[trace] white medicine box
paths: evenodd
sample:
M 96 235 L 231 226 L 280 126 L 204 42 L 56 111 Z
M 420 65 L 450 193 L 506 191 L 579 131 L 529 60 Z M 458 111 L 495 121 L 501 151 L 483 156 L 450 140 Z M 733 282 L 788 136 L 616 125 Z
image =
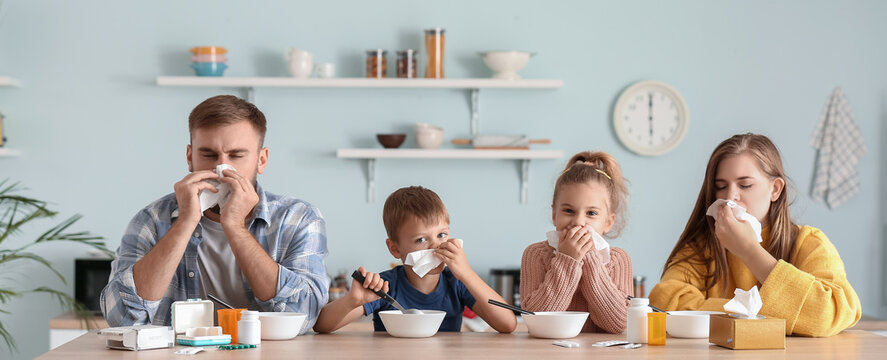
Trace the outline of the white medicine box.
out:
M 185 301 L 176 301 L 171 306 L 172 327 L 176 335 L 177 344 L 191 346 L 221 345 L 228 344 L 231 342 L 231 335 L 222 333 L 221 327 L 214 326 L 214 306 L 211 300 L 190 299 Z

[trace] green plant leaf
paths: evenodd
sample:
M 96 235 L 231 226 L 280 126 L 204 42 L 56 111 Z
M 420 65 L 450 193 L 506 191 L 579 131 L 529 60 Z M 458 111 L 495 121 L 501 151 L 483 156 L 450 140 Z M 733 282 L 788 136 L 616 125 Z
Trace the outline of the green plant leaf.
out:
M 20 293 L 7 289 L 0 289 L 0 303 L 6 303 L 12 299 L 14 297 L 20 297 L 21 295 Z
M 4 325 L 2 321 L 0 321 L 0 337 L 2 337 L 8 349 L 12 352 L 17 352 L 17 347 L 13 337 L 7 330 Z
M 35 261 L 43 265 L 48 268 L 59 277 L 63 283 L 67 283 L 63 275 L 54 268 L 47 260 L 40 256 L 36 254 L 28 252 L 13 252 L 15 253 L 0 256 L 0 265 L 11 261 L 20 260 L 30 260 Z

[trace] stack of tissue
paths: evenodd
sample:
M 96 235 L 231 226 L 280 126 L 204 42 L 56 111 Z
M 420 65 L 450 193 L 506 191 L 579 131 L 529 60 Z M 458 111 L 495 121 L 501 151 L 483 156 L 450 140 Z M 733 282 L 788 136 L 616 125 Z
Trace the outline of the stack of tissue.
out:
M 435 249 L 427 249 L 425 250 L 421 250 L 408 253 L 404 262 L 405 265 L 410 265 L 415 273 L 420 277 L 424 277 L 428 272 L 437 267 L 442 263 L 442 260 L 434 254 Z M 462 239 L 452 239 L 455 241 L 462 247 L 463 243 Z
M 585 227 L 587 232 L 591 233 L 595 248 L 599 253 L 602 264 L 607 264 L 610 260 L 610 246 L 606 240 L 590 226 L 586 225 Z M 558 249 L 559 241 L 562 232 L 558 231 L 548 231 L 546 234 L 548 244 L 555 249 Z
M 746 291 L 738 288 L 734 290 L 734 297 L 722 307 L 729 313 L 736 313 L 731 316 L 747 319 L 753 319 L 764 318 L 757 315 L 762 307 L 762 300 L 759 292 L 757 286 L 753 286 L 750 290 Z
M 706 210 L 706 215 L 713 217 L 717 222 L 718 212 L 721 205 L 725 204 L 730 208 L 737 219 L 745 221 L 750 224 L 756 235 L 756 239 L 758 243 L 762 242 L 761 232 L 762 230 L 762 225 L 757 219 L 746 211 L 747 210 L 732 200 L 718 199 Z
M 214 179 L 205 180 L 217 188 L 218 192 L 214 192 L 207 190 L 202 190 L 199 194 L 199 199 L 201 206 L 201 213 L 218 204 L 221 208 L 226 203 L 231 191 L 231 186 Z M 221 173 L 225 170 L 237 171 L 234 167 L 228 164 L 221 164 L 216 167 L 215 171 L 221 179 L 225 176 Z

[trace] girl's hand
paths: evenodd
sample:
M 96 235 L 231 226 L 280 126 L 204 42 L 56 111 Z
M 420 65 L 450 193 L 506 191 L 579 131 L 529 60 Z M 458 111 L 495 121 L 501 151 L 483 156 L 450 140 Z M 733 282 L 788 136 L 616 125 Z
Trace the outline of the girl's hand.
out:
M 381 298 L 373 292 L 381 290 L 385 292 L 389 292 L 389 287 L 388 282 L 381 278 L 379 274 L 366 271 L 366 269 L 361 266 L 358 270 L 365 278 L 364 283 L 360 283 L 356 280 L 352 279 L 352 285 L 350 290 L 347 295 L 355 304 L 362 305 L 376 300 Z
M 558 245 L 558 252 L 563 253 L 580 262 L 584 258 L 586 254 L 594 245 L 591 233 L 587 231 L 585 226 L 577 225 L 564 231 Z
M 731 208 L 724 204 L 718 209 L 718 217 L 715 223 L 715 233 L 718 240 L 722 247 L 735 254 L 741 257 L 755 246 L 759 246 L 753 229 L 747 222 L 738 220 L 733 213 Z
M 447 267 L 449 267 L 455 277 L 460 280 L 464 280 L 466 275 L 473 273 L 473 271 L 468 263 L 464 249 L 455 240 L 457 239 L 450 238 L 436 249 L 434 253 L 438 256 Z

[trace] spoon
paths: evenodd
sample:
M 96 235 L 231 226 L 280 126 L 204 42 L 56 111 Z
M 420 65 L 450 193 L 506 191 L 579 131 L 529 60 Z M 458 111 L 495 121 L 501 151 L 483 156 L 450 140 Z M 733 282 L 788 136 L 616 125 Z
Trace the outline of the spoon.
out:
M 373 292 L 402 312 L 404 314 L 425 314 L 421 311 L 416 309 L 406 309 L 398 302 L 395 299 L 385 292 L 381 290 L 373 291 Z M 359 271 L 355 270 L 352 274 L 352 278 L 359 282 L 360 284 L 364 284 L 365 278 Z
M 505 308 L 514 311 L 524 314 L 531 315 L 535 315 L 535 313 L 521 308 L 519 307 L 500 302 L 497 301 L 489 298 L 488 302 L 493 305 Z
M 207 296 L 211 299 L 219 303 L 229 309 L 234 309 L 232 306 L 223 301 L 217 297 L 211 294 L 207 293 Z

